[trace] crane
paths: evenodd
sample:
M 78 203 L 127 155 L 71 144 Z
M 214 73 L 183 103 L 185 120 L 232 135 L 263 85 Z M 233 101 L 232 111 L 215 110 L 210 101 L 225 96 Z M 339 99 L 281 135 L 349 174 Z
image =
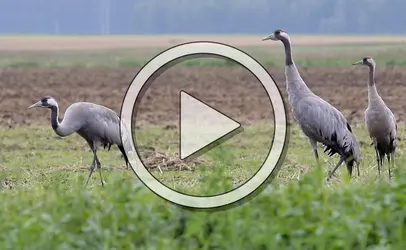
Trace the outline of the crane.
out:
M 124 125 L 122 128 L 126 129 L 123 139 L 121 141 L 120 130 L 120 122 L 122 122 L 118 115 L 112 110 L 106 107 L 96 104 L 88 102 L 79 102 L 71 104 L 67 109 L 61 122 L 59 120 L 59 107 L 57 102 L 52 96 L 43 96 L 41 100 L 29 106 L 29 109 L 34 108 L 47 108 L 51 110 L 51 125 L 56 134 L 63 137 L 76 133 L 85 139 L 93 153 L 93 161 L 90 167 L 90 171 L 84 187 L 86 187 L 96 167 L 99 171 L 102 186 L 104 186 L 104 181 L 101 172 L 101 164 L 97 156 L 97 148 L 102 146 L 110 151 L 111 145 L 117 145 L 125 160 L 127 170 L 129 165 L 128 157 L 124 149 L 123 143 L 129 143 L 129 135 L 128 130 Z M 130 146 L 131 152 L 135 150 L 132 144 Z
M 352 64 L 355 65 L 361 65 L 369 67 L 368 96 L 368 106 L 365 111 L 365 122 L 369 135 L 372 140 L 371 147 L 373 144 L 376 154 L 376 158 L 378 166 L 378 171 L 379 177 L 381 172 L 383 160 L 386 154 L 389 165 L 388 169 L 389 175 L 389 179 L 391 179 L 391 164 L 393 168 L 395 150 L 397 146 L 396 142 L 397 136 L 397 125 L 395 117 L 391 110 L 387 106 L 379 94 L 376 87 L 375 80 L 375 76 L 376 64 L 372 57 L 368 56 Z
M 279 41 L 283 43 L 285 51 L 285 74 L 288 99 L 294 118 L 299 125 L 302 131 L 308 138 L 318 165 L 320 167 L 317 143 L 322 143 L 325 147 L 324 153 L 328 151 L 328 155 L 332 156 L 336 154 L 340 155 L 339 161 L 328 175 L 326 179 L 329 181 L 341 164 L 345 161 L 350 178 L 352 175 L 353 167 L 355 162 L 358 172 L 358 176 L 360 175 L 359 170 L 359 166 L 361 159 L 361 154 L 358 143 L 350 125 L 345 118 L 342 113 L 333 106 L 312 92 L 301 77 L 299 72 L 293 60 L 291 43 L 289 35 L 282 29 L 276 29 L 274 32 L 262 39 L 264 41 L 268 40 Z

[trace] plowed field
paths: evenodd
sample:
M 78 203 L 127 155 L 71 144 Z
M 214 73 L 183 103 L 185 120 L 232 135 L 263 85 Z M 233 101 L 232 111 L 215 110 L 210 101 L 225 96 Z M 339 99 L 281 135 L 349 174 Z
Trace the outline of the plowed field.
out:
M 28 106 L 37 101 L 44 95 L 51 95 L 55 97 L 61 108 L 62 115 L 70 103 L 78 101 L 88 101 L 105 105 L 119 112 L 127 88 L 139 68 L 63 68 L 45 69 L 11 68 L 2 70 L 0 80 L 0 125 L 5 126 L 27 125 L 34 123 L 49 124 L 49 113 L 42 110 L 27 110 Z M 159 77 L 153 84 L 142 99 L 137 118 L 140 123 L 166 124 L 171 123 L 176 123 L 178 119 L 178 112 L 179 90 L 184 89 L 224 112 L 234 116 L 242 122 L 247 122 L 269 118 L 270 103 L 259 83 L 249 72 L 242 68 L 212 67 L 177 67 L 169 70 Z M 368 74 L 367 69 L 362 67 L 350 68 L 300 68 L 301 74 L 313 91 L 340 109 L 349 120 L 353 123 L 363 122 L 364 110 L 367 104 L 367 84 Z M 377 70 L 377 81 L 378 89 L 387 104 L 393 111 L 400 122 L 405 120 L 406 103 L 402 97 L 406 89 L 406 69 L 401 67 L 393 68 L 382 68 Z M 268 68 L 286 100 L 283 68 Z

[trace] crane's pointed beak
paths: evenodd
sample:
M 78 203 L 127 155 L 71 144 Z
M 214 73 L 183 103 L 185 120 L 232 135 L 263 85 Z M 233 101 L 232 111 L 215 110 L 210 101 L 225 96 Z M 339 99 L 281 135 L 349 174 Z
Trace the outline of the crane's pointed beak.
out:
M 263 38 L 262 37 L 262 41 L 271 40 L 275 40 L 273 41 L 277 40 L 274 33 L 272 33 L 267 36 Z
M 39 102 L 35 103 L 28 107 L 28 109 L 39 107 L 42 107 L 41 101 L 37 101 Z
M 361 61 L 358 61 L 352 64 L 353 65 L 359 65 L 363 64 L 363 60 L 359 60 Z

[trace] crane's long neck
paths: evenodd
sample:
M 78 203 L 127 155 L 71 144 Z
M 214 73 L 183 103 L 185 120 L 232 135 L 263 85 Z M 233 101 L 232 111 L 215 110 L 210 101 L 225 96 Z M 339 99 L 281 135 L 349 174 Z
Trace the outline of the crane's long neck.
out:
M 289 95 L 304 95 L 311 92 L 301 77 L 299 72 L 294 62 L 292 54 L 291 43 L 289 38 L 282 38 L 281 40 L 284 46 L 285 52 L 285 69 L 286 85 Z
M 380 100 L 381 99 L 377 91 L 375 83 L 375 67 L 374 65 L 370 65 L 369 68 L 369 74 L 368 91 L 368 98 L 369 102 L 376 100 Z
M 73 133 L 75 131 L 72 131 L 64 126 L 63 121 L 61 124 L 59 121 L 59 108 L 57 105 L 51 107 L 51 123 L 52 127 L 56 134 L 62 137 L 67 136 Z

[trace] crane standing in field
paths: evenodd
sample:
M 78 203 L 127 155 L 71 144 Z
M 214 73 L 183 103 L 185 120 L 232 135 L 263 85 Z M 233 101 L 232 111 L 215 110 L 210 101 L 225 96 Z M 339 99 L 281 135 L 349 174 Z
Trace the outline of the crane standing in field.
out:
M 375 74 L 376 64 L 372 57 L 367 56 L 352 65 L 361 65 L 369 67 L 368 97 L 368 106 L 365 112 L 365 123 L 371 139 L 376 153 L 376 158 L 378 166 L 378 174 L 380 175 L 383 160 L 386 154 L 389 165 L 388 169 L 389 175 L 389 179 L 391 179 L 391 164 L 393 168 L 395 149 L 396 151 L 397 126 L 395 117 L 391 111 L 386 105 L 380 96 L 376 88 L 375 81 Z
M 69 106 L 66 111 L 62 122 L 59 121 L 59 107 L 55 99 L 50 96 L 44 96 L 41 100 L 29 107 L 30 108 L 47 108 L 51 109 L 51 121 L 52 127 L 56 134 L 62 137 L 68 136 L 76 132 L 79 135 L 86 140 L 93 153 L 94 158 L 92 163 L 90 166 L 90 171 L 84 187 L 86 187 L 91 176 L 96 167 L 99 171 L 102 187 L 104 183 L 101 172 L 101 164 L 96 153 L 98 147 L 103 146 L 109 150 L 113 144 L 117 145 L 125 159 L 127 170 L 129 165 L 128 157 L 124 149 L 123 143 L 129 143 L 129 136 L 128 129 L 123 126 L 121 126 L 127 130 L 123 133 L 125 136 L 123 142 L 122 142 L 120 134 L 120 122 L 122 122 L 116 113 L 112 110 L 106 107 L 87 102 L 78 102 Z M 131 150 L 135 151 L 132 145 L 130 145 Z
M 330 180 L 340 165 L 345 161 L 350 178 L 351 177 L 354 163 L 356 163 L 359 177 L 359 166 L 361 158 L 361 154 L 358 143 L 352 131 L 350 125 L 340 111 L 311 91 L 301 77 L 293 60 L 290 38 L 286 32 L 282 29 L 278 29 L 261 40 L 266 40 L 281 41 L 285 49 L 285 73 L 288 96 L 288 100 L 294 117 L 303 132 L 308 138 L 312 147 L 318 165 L 320 166 L 317 146 L 317 142 L 321 143 L 326 146 L 324 152 L 328 152 L 329 157 L 337 153 L 340 155 L 340 160 L 329 174 L 326 180 Z

